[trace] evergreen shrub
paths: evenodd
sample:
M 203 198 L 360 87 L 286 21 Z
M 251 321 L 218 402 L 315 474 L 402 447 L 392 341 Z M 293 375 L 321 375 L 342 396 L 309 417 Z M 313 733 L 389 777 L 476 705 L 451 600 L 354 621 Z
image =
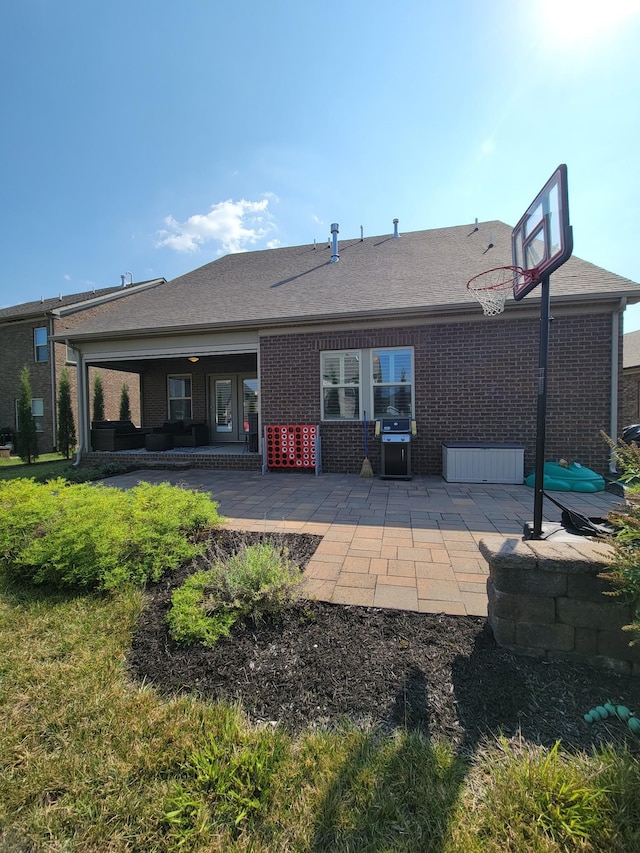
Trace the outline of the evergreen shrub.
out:
M 218 524 L 221 520 L 216 505 L 207 494 L 176 487 L 166 483 L 156 485 L 141 483 L 129 490 L 90 484 L 69 484 L 60 478 L 41 485 L 29 478 L 0 482 L 0 564 L 6 573 L 15 580 L 51 585 L 57 588 L 113 589 L 132 583 L 140 585 L 158 580 L 163 573 L 194 557 L 199 549 L 193 536 L 198 530 Z

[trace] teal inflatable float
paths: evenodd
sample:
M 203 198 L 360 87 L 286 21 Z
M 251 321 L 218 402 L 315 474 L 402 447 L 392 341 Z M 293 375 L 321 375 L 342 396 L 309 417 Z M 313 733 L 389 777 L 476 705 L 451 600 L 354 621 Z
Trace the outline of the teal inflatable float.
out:
M 590 469 L 583 466 L 579 463 L 573 462 L 565 466 L 555 462 L 545 462 L 544 469 L 544 482 L 543 489 L 551 491 L 568 491 L 588 493 L 604 490 L 606 485 L 603 477 Z M 533 488 L 535 483 L 535 472 L 531 472 L 525 479 L 526 485 Z

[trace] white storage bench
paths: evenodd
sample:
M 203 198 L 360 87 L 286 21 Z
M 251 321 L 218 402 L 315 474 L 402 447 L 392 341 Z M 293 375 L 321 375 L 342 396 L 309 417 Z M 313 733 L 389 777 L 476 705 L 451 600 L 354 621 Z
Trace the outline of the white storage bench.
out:
M 443 442 L 443 478 L 448 482 L 511 484 L 522 484 L 524 480 L 524 446 L 513 443 Z

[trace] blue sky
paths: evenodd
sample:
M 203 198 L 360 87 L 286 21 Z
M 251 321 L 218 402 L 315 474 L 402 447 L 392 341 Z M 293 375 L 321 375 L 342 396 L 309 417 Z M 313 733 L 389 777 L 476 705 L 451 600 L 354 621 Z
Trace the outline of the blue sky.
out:
M 180 0 L 2 0 L 0 7 L 0 77 L 3 129 L 0 139 L 0 306 L 113 285 L 129 270 L 136 282 L 162 275 L 170 279 L 228 252 L 327 240 L 331 222 L 339 222 L 341 238 L 387 233 L 398 216 L 401 232 L 498 219 L 514 225 L 560 162 L 568 165 L 570 209 L 576 255 L 640 283 L 639 216 L 640 62 L 640 0 L 484 0 L 388 2 L 353 0 L 331 3 L 295 0 Z M 625 331 L 640 329 L 640 307 L 626 311 Z

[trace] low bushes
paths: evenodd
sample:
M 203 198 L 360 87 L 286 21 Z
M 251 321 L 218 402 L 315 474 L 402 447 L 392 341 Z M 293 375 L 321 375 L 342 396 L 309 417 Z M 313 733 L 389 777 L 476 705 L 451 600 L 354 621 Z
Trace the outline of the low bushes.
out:
M 171 608 L 167 616 L 170 632 L 176 641 L 186 643 L 201 642 L 206 645 L 213 645 L 222 636 L 227 636 L 233 624 L 240 618 L 250 614 L 257 620 L 269 612 L 276 612 L 286 604 L 296 598 L 301 578 L 299 568 L 290 562 L 285 551 L 270 541 L 244 547 L 224 562 L 218 561 L 212 568 L 194 573 L 173 593 Z
M 609 541 L 614 550 L 611 566 L 606 575 L 620 593 L 635 606 L 635 621 L 626 628 L 634 632 L 636 639 L 640 637 L 640 447 L 634 442 L 628 444 L 620 441 L 617 445 L 609 440 L 609 444 L 613 448 L 617 465 L 621 473 L 619 479 L 626 487 L 626 502 L 608 515 L 608 519 L 616 528 L 615 536 Z
M 139 585 L 158 579 L 165 570 L 174 568 L 195 555 L 198 548 L 189 535 L 200 529 L 220 522 L 216 504 L 206 495 L 166 484 L 154 485 L 142 483 L 127 491 L 100 485 L 79 484 L 71 485 L 59 478 L 42 485 L 28 478 L 0 483 L 0 563 L 10 578 L 59 587 L 76 587 L 90 589 L 113 589 L 131 582 Z

